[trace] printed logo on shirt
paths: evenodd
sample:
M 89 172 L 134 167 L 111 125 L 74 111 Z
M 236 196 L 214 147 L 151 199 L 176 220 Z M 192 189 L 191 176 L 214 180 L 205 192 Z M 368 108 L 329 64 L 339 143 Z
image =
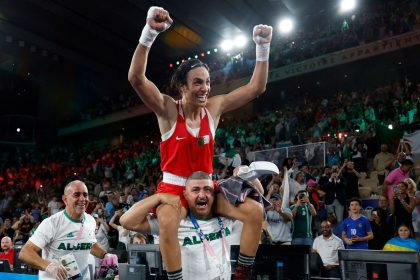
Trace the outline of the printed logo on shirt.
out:
M 182 137 L 176 136 L 176 140 L 182 140 L 186 138 L 187 137 Z
M 67 237 L 74 237 L 73 231 L 72 233 L 71 231 L 68 235 L 67 233 Z
M 92 246 L 92 243 L 76 243 L 78 244 L 67 243 L 61 242 L 63 243 L 60 243 L 57 249 L 60 250 L 72 251 L 75 250 L 91 250 Z
M 202 242 L 196 233 L 195 235 L 188 237 L 188 236 L 184 238 L 182 246 L 187 246 L 192 245 L 201 244 Z M 211 234 L 205 234 L 206 239 L 210 241 L 211 241 L 223 238 L 222 237 L 220 229 L 219 231 L 210 233 Z M 229 228 L 225 228 L 225 235 L 228 236 L 232 233 L 231 232 Z
M 361 224 L 360 222 L 358 225 L 359 228 L 362 228 L 363 226 L 362 222 Z

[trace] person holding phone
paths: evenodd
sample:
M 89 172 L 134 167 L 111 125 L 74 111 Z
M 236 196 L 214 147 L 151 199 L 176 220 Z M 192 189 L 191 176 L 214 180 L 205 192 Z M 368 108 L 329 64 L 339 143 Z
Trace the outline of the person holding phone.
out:
M 310 203 L 307 191 L 305 190 L 301 190 L 296 194 L 295 199 L 295 204 L 290 207 L 291 208 L 294 221 L 294 229 L 292 237 L 292 245 L 307 245 L 312 246 L 313 239 L 312 238 L 312 219 L 317 213 L 314 206 Z
M 393 199 L 390 200 L 390 206 L 391 212 L 393 216 L 393 226 L 394 232 L 398 228 L 400 224 L 404 223 L 405 225 L 409 226 L 411 231 L 414 231 L 412 223 L 412 213 L 414 209 L 415 205 L 415 201 L 414 197 L 410 197 L 408 194 L 408 184 L 404 182 L 400 182 L 395 189 Z
M 368 248 L 372 250 L 381 250 L 385 244 L 391 237 L 392 228 L 390 226 L 387 222 L 387 215 L 386 211 L 381 208 L 377 207 L 372 210 L 370 220 L 369 220 L 374 238 L 368 241 Z

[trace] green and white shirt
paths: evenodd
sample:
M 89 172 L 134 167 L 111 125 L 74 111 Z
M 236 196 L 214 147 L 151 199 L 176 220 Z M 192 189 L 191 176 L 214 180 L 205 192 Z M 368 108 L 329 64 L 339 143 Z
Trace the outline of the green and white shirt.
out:
M 181 249 L 183 280 L 200 280 L 217 279 L 213 276 L 218 275 L 221 279 L 230 280 L 231 278 L 230 255 L 230 245 L 229 248 L 228 256 L 229 263 L 226 263 L 223 253 L 222 237 L 217 218 L 211 218 L 207 220 L 203 220 L 197 219 L 198 224 L 209 241 L 215 252 L 218 261 L 224 266 L 223 273 L 218 272 L 216 265 L 211 259 L 197 233 L 191 220 L 187 217 L 181 221 L 179 228 L 178 235 L 179 242 Z M 225 228 L 226 239 L 227 239 L 228 245 L 239 242 L 232 240 L 232 228 L 234 220 L 221 217 Z M 157 219 L 149 216 L 149 222 L 151 230 L 151 234 L 159 235 L 159 225 Z
M 92 246 L 96 243 L 95 233 L 96 223 L 94 219 L 91 215 L 85 213 L 82 222 L 72 219 L 65 210 L 63 210 L 42 221 L 34 234 L 29 240 L 42 250 L 42 258 L 51 261 L 56 260 L 65 255 L 73 253 L 84 279 L 90 279 L 90 275 L 88 267 L 88 260 Z M 39 271 L 39 280 L 50 279 L 54 279 L 45 272 L 43 271 Z M 78 238 L 78 234 L 80 234 L 80 238 Z

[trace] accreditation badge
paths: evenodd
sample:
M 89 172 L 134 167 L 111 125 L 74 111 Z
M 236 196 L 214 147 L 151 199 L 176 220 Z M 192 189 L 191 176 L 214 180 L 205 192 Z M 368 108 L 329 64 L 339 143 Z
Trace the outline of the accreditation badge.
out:
M 75 254 L 71 253 L 61 257 L 60 260 L 61 264 L 66 268 L 67 272 L 67 279 L 74 280 L 72 279 L 76 279 L 82 276 L 79 268 L 74 255 Z

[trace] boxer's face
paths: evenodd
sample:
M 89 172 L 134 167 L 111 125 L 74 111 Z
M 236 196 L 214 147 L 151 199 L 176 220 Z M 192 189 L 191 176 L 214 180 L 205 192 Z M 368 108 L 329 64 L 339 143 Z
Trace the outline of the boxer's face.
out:
M 208 70 L 204 67 L 197 67 L 188 72 L 187 77 L 187 85 L 183 85 L 180 87 L 184 100 L 188 103 L 198 106 L 203 107 L 206 105 L 208 96 L 210 91 L 210 79 Z
M 213 181 L 206 179 L 194 179 L 188 181 L 187 185 L 184 192 L 184 196 L 187 202 L 189 208 L 193 215 L 199 218 L 208 218 L 212 217 L 212 207 L 214 200 L 214 194 Z

